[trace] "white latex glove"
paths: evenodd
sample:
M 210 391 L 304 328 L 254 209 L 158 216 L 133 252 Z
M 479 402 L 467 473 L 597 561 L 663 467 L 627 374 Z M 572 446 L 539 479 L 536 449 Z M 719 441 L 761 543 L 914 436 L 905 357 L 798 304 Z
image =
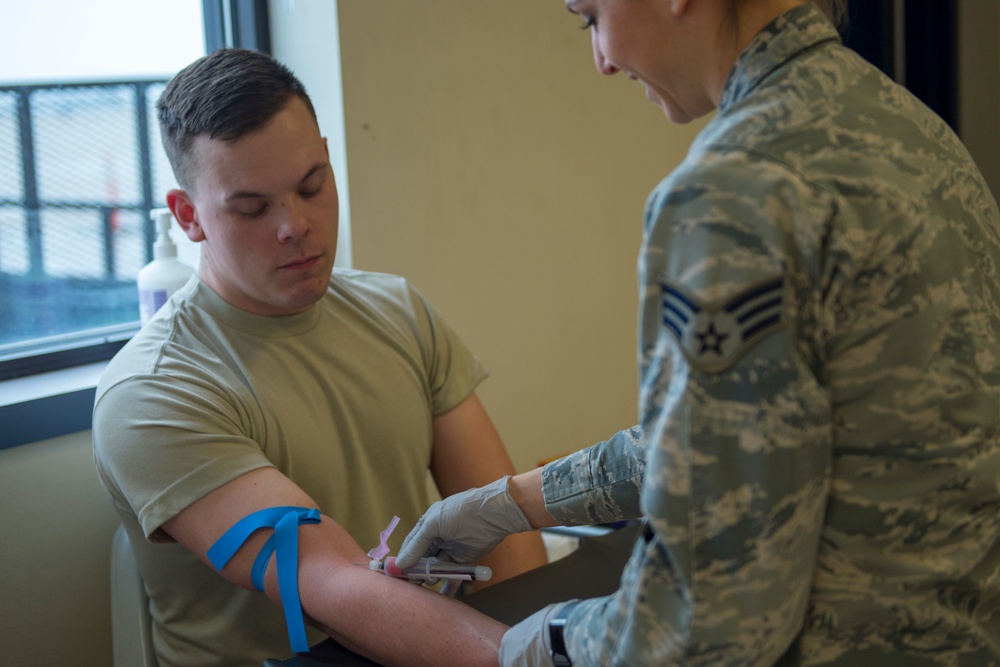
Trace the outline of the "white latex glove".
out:
M 413 566 L 421 557 L 435 557 L 460 563 L 473 562 L 499 545 L 508 535 L 532 530 L 530 523 L 510 495 L 507 488 L 509 476 L 505 476 L 489 485 L 455 494 L 433 504 L 421 518 L 405 539 L 396 559 L 396 565 L 402 568 Z
M 550 620 L 566 603 L 557 603 L 543 608 L 512 627 L 502 637 L 499 653 L 500 667 L 552 667 L 549 625 Z

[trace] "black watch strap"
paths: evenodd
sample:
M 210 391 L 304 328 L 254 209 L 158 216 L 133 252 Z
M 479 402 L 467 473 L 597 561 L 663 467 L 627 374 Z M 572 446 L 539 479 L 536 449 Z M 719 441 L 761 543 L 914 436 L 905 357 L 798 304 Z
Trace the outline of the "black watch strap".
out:
M 572 611 L 579 603 L 577 600 L 563 605 L 549 621 L 548 627 L 550 643 L 550 654 L 554 667 L 572 667 L 572 662 L 567 653 L 564 636 L 564 630 L 567 618 Z

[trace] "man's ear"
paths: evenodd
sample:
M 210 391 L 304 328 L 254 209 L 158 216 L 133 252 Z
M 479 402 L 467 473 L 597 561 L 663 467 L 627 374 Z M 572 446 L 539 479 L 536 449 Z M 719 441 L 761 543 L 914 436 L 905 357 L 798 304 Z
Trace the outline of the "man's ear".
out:
M 172 189 L 167 192 L 166 201 L 178 224 L 192 242 L 202 242 L 205 238 L 203 230 L 198 220 L 197 212 L 191 197 L 186 191 L 179 189 Z

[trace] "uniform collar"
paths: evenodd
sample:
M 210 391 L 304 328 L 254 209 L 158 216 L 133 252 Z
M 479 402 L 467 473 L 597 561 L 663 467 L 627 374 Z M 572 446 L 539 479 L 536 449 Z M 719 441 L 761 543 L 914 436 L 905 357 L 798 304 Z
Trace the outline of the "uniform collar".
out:
M 725 84 L 720 100 L 719 111 L 724 112 L 747 95 L 771 73 L 799 53 L 822 43 L 841 40 L 838 32 L 823 12 L 812 2 L 794 8 L 777 18 L 760 31 L 740 54 Z

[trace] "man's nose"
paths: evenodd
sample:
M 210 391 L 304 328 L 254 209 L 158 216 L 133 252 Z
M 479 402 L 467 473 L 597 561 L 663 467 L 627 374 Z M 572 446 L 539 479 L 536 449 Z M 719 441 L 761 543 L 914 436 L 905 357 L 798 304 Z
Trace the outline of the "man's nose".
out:
M 279 241 L 286 241 L 297 238 L 300 238 L 308 234 L 310 227 L 308 219 L 301 210 L 298 202 L 297 202 L 294 197 L 282 203 L 282 209 L 278 232 Z

